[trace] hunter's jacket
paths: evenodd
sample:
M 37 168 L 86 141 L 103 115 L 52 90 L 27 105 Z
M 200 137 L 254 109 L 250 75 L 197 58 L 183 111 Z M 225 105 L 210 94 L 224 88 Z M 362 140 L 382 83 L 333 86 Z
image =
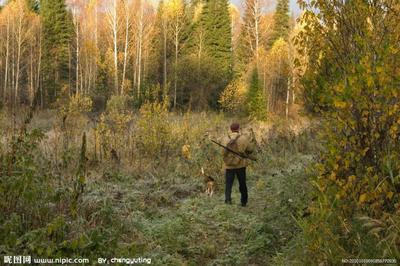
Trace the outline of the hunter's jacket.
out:
M 237 150 L 234 151 L 242 154 L 247 157 L 250 157 L 253 152 L 254 152 L 255 146 L 253 142 L 251 141 L 250 137 L 245 134 L 243 134 L 235 132 L 228 133 L 228 136 L 224 139 L 222 143 L 226 146 L 227 146 L 231 139 L 239 138 L 236 140 L 237 144 Z M 239 156 L 240 159 L 236 164 L 232 165 L 226 165 L 226 163 L 224 163 L 224 168 L 227 169 L 238 169 L 240 168 L 247 167 L 249 163 L 248 159 L 240 158 Z M 225 153 L 229 153 L 230 152 L 225 149 L 224 148 L 223 155 L 225 155 Z

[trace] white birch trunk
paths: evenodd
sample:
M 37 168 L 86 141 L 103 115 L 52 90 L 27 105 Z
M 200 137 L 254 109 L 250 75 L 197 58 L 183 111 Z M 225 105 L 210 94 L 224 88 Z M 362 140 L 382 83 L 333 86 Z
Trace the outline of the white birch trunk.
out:
M 10 20 L 8 15 L 7 17 L 7 29 L 6 46 L 6 50 L 5 67 L 4 86 L 4 92 L 3 90 L 4 95 L 3 96 L 5 102 L 6 100 L 8 86 L 7 82 L 8 82 L 9 59 L 10 53 L 9 49 L 10 47 Z
M 125 12 L 125 36 L 124 55 L 123 71 L 122 75 L 121 92 L 121 95 L 125 94 L 124 93 L 125 80 L 127 61 L 128 54 L 129 38 L 129 25 L 130 27 L 129 13 L 128 9 L 127 2 L 124 2 Z
M 167 24 L 166 19 L 164 16 L 162 19 L 163 41 L 163 87 L 164 99 L 166 95 L 167 97 L 168 92 L 167 91 L 167 54 L 166 56 L 167 50 Z
M 17 51 L 16 68 L 15 87 L 14 101 L 14 105 L 16 106 L 18 101 L 19 95 L 19 84 L 20 74 L 21 56 L 21 52 L 23 39 L 22 32 L 22 21 L 25 14 L 24 13 L 22 7 L 19 11 L 18 18 L 18 23 L 17 42 Z
M 142 66 L 142 56 L 143 36 L 143 2 L 141 2 L 140 5 L 140 11 L 139 24 L 139 28 L 138 53 L 138 68 L 137 85 L 138 97 L 140 100 L 141 92 L 141 82 L 142 70 L 141 72 Z
M 286 100 L 286 104 L 285 113 L 286 119 L 288 119 L 289 113 L 289 105 L 290 95 L 291 81 L 290 77 L 288 77 L 288 81 Z
M 254 19 L 254 23 L 255 47 L 255 53 L 257 69 L 258 69 L 259 65 L 259 35 L 260 35 L 259 31 L 260 13 L 260 7 L 259 0 L 255 0 L 254 4 L 253 13 Z
M 115 78 L 115 88 L 117 92 L 118 90 L 118 83 L 119 85 L 118 76 L 118 49 L 117 45 L 118 40 L 117 17 L 117 2 L 118 1 L 114 0 L 113 20 L 113 31 L 114 49 L 114 56 Z
M 79 94 L 79 72 L 80 68 L 79 43 L 79 24 L 78 17 L 75 11 L 75 16 L 76 16 L 75 20 L 76 36 L 76 93 Z
M 36 91 L 39 90 L 40 90 L 40 104 L 42 108 L 43 106 L 43 94 L 40 80 L 41 78 L 41 67 L 42 49 L 42 32 L 40 27 L 39 32 L 39 44 L 38 42 L 39 51 L 37 60 L 38 62 L 36 83 Z
M 176 108 L 177 98 L 177 80 L 178 76 L 177 72 L 178 62 L 178 49 L 179 41 L 178 36 L 179 38 L 179 33 L 177 30 L 175 33 L 175 58 L 174 81 L 174 106 L 173 104 L 174 109 Z
M 34 49 L 33 44 L 31 44 L 30 47 L 30 65 L 29 78 L 29 101 L 31 107 L 33 105 L 34 91 L 34 69 L 33 65 Z
M 117 5 L 117 0 L 113 0 L 113 5 L 111 8 L 108 13 L 108 21 L 110 25 L 112 34 L 113 49 L 114 57 L 114 87 L 115 93 L 119 94 L 119 90 L 118 69 L 118 36 Z

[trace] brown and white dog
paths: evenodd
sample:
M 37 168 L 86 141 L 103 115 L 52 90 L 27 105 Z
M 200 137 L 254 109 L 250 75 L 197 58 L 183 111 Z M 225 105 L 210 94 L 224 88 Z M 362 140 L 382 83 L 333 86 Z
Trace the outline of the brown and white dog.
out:
M 205 193 L 209 196 L 211 197 L 213 195 L 215 188 L 215 179 L 210 176 L 206 175 L 204 171 L 203 167 L 201 167 L 201 172 L 205 179 L 204 179 L 206 184 L 206 188 Z

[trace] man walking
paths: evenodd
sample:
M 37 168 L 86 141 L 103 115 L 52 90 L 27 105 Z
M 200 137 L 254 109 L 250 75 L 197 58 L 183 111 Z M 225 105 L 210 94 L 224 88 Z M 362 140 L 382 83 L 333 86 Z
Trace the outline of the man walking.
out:
M 231 132 L 228 135 L 228 137 L 224 143 L 228 149 L 224 149 L 223 156 L 224 163 L 226 171 L 225 176 L 226 176 L 225 197 L 225 203 L 230 204 L 232 203 L 231 196 L 232 186 L 236 175 L 239 183 L 239 188 L 241 195 L 241 204 L 244 208 L 247 204 L 248 196 L 246 181 L 246 168 L 248 164 L 248 159 L 245 159 L 250 157 L 254 150 L 254 146 L 247 136 L 240 134 L 240 125 L 237 123 L 232 123 L 230 127 Z

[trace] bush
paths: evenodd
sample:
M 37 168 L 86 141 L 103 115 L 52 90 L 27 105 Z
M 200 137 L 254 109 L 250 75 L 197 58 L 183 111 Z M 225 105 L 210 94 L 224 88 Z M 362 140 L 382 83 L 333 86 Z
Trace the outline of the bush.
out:
M 0 218 L 0 240 L 3 244 L 0 248 L 0 254 L 7 250 L 15 250 L 21 246 L 21 241 L 20 237 L 32 230 L 35 230 L 45 225 L 47 217 L 54 215 L 50 206 L 53 205 L 55 195 L 52 186 L 52 179 L 45 173 L 46 161 L 42 159 L 38 150 L 38 145 L 44 136 L 42 132 L 38 130 L 34 130 L 30 132 L 22 133 L 13 137 L 7 149 L 0 154 L 0 192 L 3 196 L 0 205 L 0 212 L 3 214 Z
M 109 113 L 124 113 L 128 111 L 128 103 L 129 97 L 121 95 L 114 95 L 107 101 L 106 110 Z
M 81 94 L 74 94 L 69 98 L 68 102 L 63 105 L 59 111 L 59 115 L 62 121 L 62 131 L 69 131 L 70 137 L 76 135 L 81 135 L 77 134 L 76 130 L 84 128 L 84 127 L 87 122 L 87 115 L 92 109 L 92 102 L 91 98 Z
M 95 138 L 96 147 L 100 147 L 100 159 L 103 155 L 107 158 L 110 158 L 112 152 L 119 157 L 121 156 L 121 151 L 126 150 L 127 144 L 131 144 L 129 138 L 131 134 L 130 129 L 130 123 L 132 122 L 133 116 L 132 112 L 128 108 L 128 98 L 124 96 L 112 96 L 107 103 L 106 112 L 101 114 L 99 122 L 96 126 L 95 130 L 96 140 Z
M 137 122 L 136 128 L 138 133 L 137 138 L 139 153 L 147 157 L 160 159 L 162 156 L 166 160 L 172 155 L 173 139 L 171 132 L 171 125 L 168 120 L 168 106 L 165 102 L 161 103 L 156 102 L 154 103 L 145 103 L 140 109 L 140 117 Z
M 264 94 L 260 84 L 259 83 L 258 70 L 254 69 L 252 74 L 248 92 L 247 97 L 247 111 L 250 117 L 259 120 L 266 120 L 267 110 L 267 105 L 266 98 Z
M 395 225 L 390 220 L 396 217 L 400 202 L 400 145 L 399 141 L 400 129 L 399 94 L 398 78 L 390 72 L 399 74 L 397 62 L 400 58 L 400 51 L 394 48 L 399 31 L 395 13 L 399 11 L 397 6 L 386 7 L 362 1 L 341 3 L 337 2 L 327 5 L 318 3 L 307 6 L 306 2 L 301 3 L 309 9 L 304 17 L 305 30 L 301 35 L 301 45 L 308 53 L 310 62 L 306 76 L 307 80 L 322 80 L 318 87 L 309 89 L 323 89 L 326 97 L 316 97 L 315 106 L 322 106 L 329 102 L 329 107 L 320 111 L 326 118 L 323 124 L 321 137 L 325 145 L 325 151 L 315 168 L 317 172 L 312 180 L 318 193 L 318 204 L 314 204 L 313 214 L 309 221 L 305 221 L 304 232 L 310 257 L 319 262 L 323 261 L 335 264 L 343 257 L 363 257 L 367 258 L 394 257 L 398 254 L 398 239 L 389 237 L 392 241 L 387 241 L 389 227 Z M 372 234 L 367 234 L 368 223 L 360 223 L 359 216 L 368 217 L 381 226 Z M 355 23 L 348 23 L 348 19 L 356 13 L 368 19 L 351 20 Z M 385 249 L 374 248 L 377 242 L 387 244 Z M 337 66 L 325 72 L 327 66 Z M 319 9 L 318 14 L 314 14 L 311 10 Z M 382 29 L 381 25 L 387 25 L 387 29 Z
M 244 111 L 245 107 L 245 102 L 246 96 L 245 98 L 246 90 L 245 85 L 242 80 L 236 79 L 235 79 L 228 85 L 220 95 L 219 101 L 218 101 L 224 111 L 234 114 L 239 114 Z

